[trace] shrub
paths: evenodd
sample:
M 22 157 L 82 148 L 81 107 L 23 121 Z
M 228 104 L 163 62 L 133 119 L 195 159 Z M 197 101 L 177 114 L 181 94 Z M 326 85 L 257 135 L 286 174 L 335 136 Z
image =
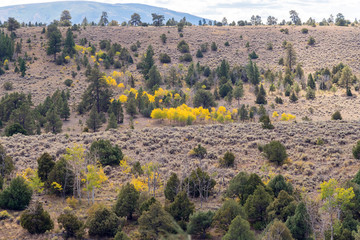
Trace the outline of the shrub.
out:
M 52 221 L 48 212 L 44 210 L 41 203 L 37 202 L 33 207 L 28 209 L 23 212 L 20 218 L 20 225 L 27 230 L 31 234 L 40 234 L 44 233 L 48 230 L 49 230 L 53 229 L 54 225 Z
M 185 53 L 184 55 L 180 56 L 180 61 L 183 62 L 191 62 L 192 61 L 192 57 L 190 53 Z
M 355 159 L 360 159 L 360 141 L 358 141 L 356 145 L 353 147 L 352 152 Z
M 66 79 L 64 82 L 64 83 L 67 87 L 71 87 L 71 86 L 73 82 L 74 81 L 70 79 Z
M 249 56 L 250 59 L 257 59 L 258 57 L 258 56 L 255 51 L 254 51 L 250 53 Z
M 7 81 L 7 83 L 6 81 L 3 85 L 4 90 L 9 91 L 13 89 L 13 84 L 12 83 Z
M 101 205 L 94 205 L 92 208 L 88 218 L 86 224 L 89 229 L 89 236 L 108 237 L 114 237 L 117 231 L 119 223 L 119 219 L 115 213 L 109 209 Z
M 190 156 L 196 157 L 201 159 L 205 158 L 205 157 L 207 153 L 207 152 L 206 148 L 202 147 L 200 143 L 199 145 L 190 151 Z
M 306 34 L 308 33 L 308 29 L 306 28 L 302 28 L 301 31 L 301 33 Z
M 32 195 L 32 190 L 28 184 L 26 183 L 24 178 L 20 176 L 18 176 L 11 181 L 9 186 L 2 192 L 0 194 L 0 207 L 4 209 L 17 210 L 23 210 L 29 205 Z
M 316 42 L 314 37 L 310 36 L 310 37 L 308 41 L 308 45 L 314 45 L 315 43 Z
M 115 236 L 114 239 L 115 240 L 132 240 L 122 231 L 118 231 Z
M 201 50 L 199 49 L 198 48 L 196 55 L 197 58 L 203 58 L 203 54 Z
M 135 189 L 134 185 L 128 183 L 122 187 L 116 201 L 116 203 L 114 207 L 114 211 L 118 217 L 127 217 L 128 219 L 132 219 L 132 215 L 137 207 L 137 202 L 140 196 L 139 192 Z
M 160 34 L 160 38 L 163 44 L 165 44 L 167 40 L 167 36 L 164 34 L 162 34 L 161 36 Z
M 10 218 L 12 216 L 5 210 L 3 211 L 1 211 L 0 214 L 0 221 L 3 220 Z
M 6 151 L 4 147 L 0 144 L 0 176 L 3 177 L 10 175 L 10 174 L 14 169 L 14 165 L 11 157 L 6 155 Z
M 265 145 L 264 147 L 264 151 L 265 155 L 270 162 L 274 162 L 280 165 L 286 160 L 287 156 L 286 150 L 285 146 L 278 141 L 271 141 L 270 143 Z
M 134 44 L 130 46 L 131 51 L 135 52 L 135 50 L 136 52 L 138 48 L 136 44 Z
M 67 238 L 72 237 L 81 238 L 84 234 L 84 223 L 80 220 L 78 218 L 75 213 L 72 212 L 71 209 L 65 209 L 64 213 L 61 214 L 58 218 L 58 222 L 61 227 L 64 228 L 65 232 L 65 237 Z
M 171 59 L 169 55 L 165 53 L 161 53 L 159 57 L 160 62 L 163 63 L 170 63 L 171 61 Z
M 272 42 L 268 42 L 266 46 L 266 49 L 269 50 L 273 50 L 273 46 Z
M 281 97 L 276 97 L 275 100 L 276 103 L 279 104 L 283 104 L 283 101 Z
M 90 151 L 90 152 L 94 157 L 98 158 L 99 162 L 103 165 L 118 165 L 123 158 L 124 156 L 121 150 L 118 146 L 118 145 L 113 146 L 110 142 L 109 140 L 105 140 L 101 139 L 102 140 L 95 141 L 91 144 Z
M 224 46 L 228 47 L 229 46 L 230 46 L 229 42 L 227 40 L 224 44 Z
M 181 53 L 189 53 L 189 46 L 186 42 L 185 40 L 182 40 L 178 43 L 177 48 Z
M 315 99 L 316 95 L 315 97 L 315 90 L 314 90 L 310 88 L 308 88 L 306 94 L 306 98 L 307 100 L 311 100 Z
M 233 167 L 234 165 L 235 155 L 231 152 L 227 151 L 224 155 L 224 157 L 219 160 L 220 166 L 225 167 Z
M 262 128 L 265 129 L 274 129 L 274 126 L 272 124 L 268 115 L 264 115 L 260 117 L 260 121 L 262 124 Z
M 331 119 L 334 120 L 342 120 L 342 117 L 340 111 L 336 111 L 332 116 Z
M 27 135 L 27 131 L 18 123 L 13 123 L 15 124 L 10 125 L 5 128 L 5 135 L 9 137 L 10 136 L 17 134 L 20 134 L 18 133 L 25 135 Z

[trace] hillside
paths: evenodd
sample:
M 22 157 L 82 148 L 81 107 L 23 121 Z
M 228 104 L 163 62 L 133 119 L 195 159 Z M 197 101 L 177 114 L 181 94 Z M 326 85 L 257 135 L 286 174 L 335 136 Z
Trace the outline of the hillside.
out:
M 38 169 L 37 159 L 46 151 L 59 163 L 69 148 L 80 145 L 83 149 L 86 162 L 79 164 L 77 180 L 82 182 L 81 189 L 83 200 L 74 207 L 62 197 L 62 188 L 54 192 L 53 181 L 46 182 L 45 192 L 33 194 L 30 207 L 39 200 L 54 221 L 54 229 L 41 235 L 31 235 L 18 224 L 22 212 L 9 210 L 10 218 L 0 222 L 0 239 L 59 239 L 63 237 L 57 218 L 66 206 L 71 206 L 78 217 L 84 221 L 92 215 L 84 187 L 88 184 L 87 166 L 100 164 L 99 148 L 91 152 L 91 143 L 100 140 L 107 140 L 121 149 L 124 156 L 115 164 L 101 168 L 107 181 L 94 191 L 94 201 L 113 208 L 121 188 L 128 182 L 135 183 L 137 190 L 142 191 L 142 206 L 139 199 L 131 203 L 136 206 L 135 217 L 122 214 L 118 222 L 124 223 L 123 231 L 134 239 L 140 239 L 139 220 L 154 204 L 144 189 L 151 190 L 152 179 L 156 198 L 168 212 L 171 199 L 165 199 L 164 189 L 172 173 L 176 173 L 183 189 L 185 181 L 198 166 L 217 182 L 210 196 L 203 202 L 197 197 L 190 196 L 189 183 L 186 190 L 197 211 L 218 211 L 228 197 L 234 197 L 241 211 L 251 211 L 252 200 L 241 203 L 243 196 L 253 197 L 258 189 L 268 197 L 268 205 L 282 201 L 268 183 L 279 173 L 287 184 L 291 183 L 293 187 L 286 190 L 289 202 L 293 204 L 286 218 L 294 215 L 300 201 L 308 197 L 306 204 L 314 204 L 316 211 L 312 211 L 314 235 L 321 239 L 330 227 L 329 215 L 320 209 L 324 203 L 319 196 L 320 184 L 331 179 L 339 181 L 338 186 L 355 191 L 356 196 L 348 206 L 352 220 L 360 220 L 358 203 L 360 183 L 350 181 L 360 169 L 360 163 L 353 154 L 353 147 L 360 138 L 359 63 L 360 58 L 359 41 L 360 27 L 316 26 L 249 26 L 243 27 L 187 26 L 181 31 L 176 27 L 106 27 L 83 26 L 72 30 L 59 26 L 62 43 L 60 47 L 65 54 L 47 55 L 49 42 L 46 32 L 50 28 L 26 27 L 17 29 L 14 44 L 22 47 L 20 53 L 14 53 L 13 59 L 1 61 L 0 88 L 0 143 L 14 162 L 15 170 L 8 177 L 12 178 L 28 169 Z M 241 216 L 249 223 L 248 227 L 259 239 L 271 223 L 267 207 L 261 206 L 264 220 L 260 227 L 254 219 Z M 271 161 L 263 148 L 272 141 L 278 141 L 286 153 L 279 166 Z M 248 172 L 250 177 L 238 184 L 239 191 L 246 191 L 249 184 L 250 194 L 240 194 L 235 197 L 224 195 L 231 182 L 240 172 Z M 206 232 L 214 239 L 222 239 L 227 229 L 212 224 Z M 220 166 L 220 161 L 228 151 L 235 155 L 234 166 Z M 288 49 L 294 51 L 297 59 L 293 65 L 279 64 L 281 58 L 286 59 Z M 72 47 L 73 54 L 65 53 L 64 41 L 72 34 L 76 45 Z M 206 153 L 199 157 L 193 148 L 206 148 Z M 77 167 L 68 163 L 64 165 L 66 180 L 68 171 Z M 332 120 L 334 111 L 341 112 L 342 120 Z M 163 64 L 159 57 L 166 53 L 171 61 Z M 180 51 L 179 42 L 187 43 L 189 50 Z M 265 130 L 266 116 L 274 126 Z M 62 115 L 68 102 L 70 117 Z M 200 92 L 205 100 L 195 107 Z M 144 173 L 133 172 L 136 166 L 143 167 Z M 343 210 L 339 202 L 334 209 L 345 214 Z M 192 58 L 192 62 L 182 61 L 186 54 Z M 315 45 L 307 44 L 310 37 L 315 38 Z M 21 74 L 21 64 L 25 66 L 23 78 Z M 123 112 L 123 123 L 117 119 Z M 258 56 L 250 61 L 249 54 Z M 157 170 L 159 182 L 154 181 Z M 302 28 L 308 28 L 308 33 L 304 34 Z M 236 99 L 236 90 L 242 91 Z M 160 116 L 150 114 L 158 111 Z M 110 127 L 111 118 L 115 126 Z M 193 239 L 203 239 L 196 235 Z M 184 225 L 188 220 L 178 223 Z
M 131 3 L 121 4 L 122 3 L 115 4 L 111 4 L 87 1 L 69 1 L 63 2 L 59 1 L 59 2 L 17 5 L 4 7 L 0 7 L 0 21 L 6 21 L 10 17 L 15 17 L 18 21 L 27 23 L 29 22 L 46 23 L 48 24 L 55 19 L 59 19 L 62 11 L 65 10 L 69 10 L 71 14 L 72 18 L 71 20 L 73 24 L 80 24 L 86 16 L 88 21 L 98 23 L 101 15 L 104 11 L 108 13 L 109 21 L 115 20 L 121 23 L 124 21 L 129 22 L 131 14 L 138 13 L 141 17 L 142 22 L 152 23 L 152 13 L 164 15 L 165 19 L 165 23 L 169 19 L 173 18 L 178 21 L 184 17 L 193 24 L 198 24 L 203 18 L 186 13 L 178 12 L 168 9 L 142 4 Z

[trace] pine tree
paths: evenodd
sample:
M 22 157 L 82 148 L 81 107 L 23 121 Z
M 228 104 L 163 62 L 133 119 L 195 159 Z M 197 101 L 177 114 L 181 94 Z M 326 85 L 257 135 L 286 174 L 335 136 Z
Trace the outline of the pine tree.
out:
M 55 24 L 52 24 L 48 26 L 47 31 L 48 42 L 47 53 L 49 55 L 53 54 L 54 56 L 54 61 L 56 61 L 56 54 L 61 51 L 61 41 L 62 36 L 60 31 Z
M 289 218 L 287 217 L 294 215 L 296 207 L 296 203 L 295 199 L 282 189 L 281 191 L 276 199 L 269 205 L 267 209 L 267 213 L 269 220 L 278 219 L 284 222 Z
M 296 239 L 307 239 L 309 236 L 311 232 L 311 227 L 309 223 L 310 223 L 308 212 L 307 212 L 305 204 L 301 201 L 296 208 L 294 216 L 289 217 L 286 223 L 287 226 L 291 232 L 293 237 Z
M 248 112 L 244 104 L 243 104 L 239 110 L 238 113 L 240 117 L 240 120 L 243 121 L 244 121 L 249 119 L 248 114 Z
M 146 53 L 141 61 L 139 67 L 143 70 L 141 71 L 144 76 L 145 79 L 148 79 L 149 77 L 148 73 L 154 64 L 155 63 L 153 58 L 154 54 L 153 48 L 150 44 L 147 49 Z
M 189 234 L 200 235 L 202 239 L 205 239 L 206 237 L 206 230 L 211 226 L 213 219 L 214 213 L 211 211 L 207 211 L 209 212 L 197 212 L 190 216 L 189 220 L 189 224 L 187 226 L 187 230 Z
M 178 193 L 180 186 L 180 181 L 176 173 L 172 173 L 169 179 L 166 184 L 164 191 L 165 198 L 173 202 L 175 198 Z
M 269 205 L 272 201 L 272 199 L 270 195 L 266 192 L 263 186 L 258 186 L 254 192 L 254 194 L 249 196 L 244 206 L 246 212 L 249 220 L 250 222 L 256 230 L 260 230 L 265 228 L 266 227 L 266 223 L 267 217 L 266 210 Z
M 60 117 L 64 119 L 66 122 L 67 120 L 70 116 L 70 110 L 67 99 L 66 98 L 63 100 L 63 104 L 61 110 Z
M 98 113 L 95 106 L 94 106 L 91 111 L 88 119 L 86 123 L 87 123 L 87 127 L 95 132 L 102 126 L 102 122 Z
M 70 28 L 67 30 L 66 37 L 64 44 L 64 47 L 63 51 L 65 55 L 67 55 L 71 57 L 76 53 L 75 46 L 74 38 L 73 37 L 73 33 Z
M 288 42 L 285 47 L 285 63 L 287 67 L 291 70 L 293 69 L 291 68 L 295 65 L 296 61 L 296 53 L 293 47 L 292 43 Z
M 114 207 L 114 211 L 118 217 L 127 217 L 128 219 L 132 219 L 132 215 L 137 207 L 137 202 L 140 196 L 139 192 L 135 189 L 134 185 L 128 183 L 122 187 L 116 201 L 116 203 Z
M 316 89 L 316 84 L 313 78 L 311 72 L 308 76 L 307 86 L 311 88 L 312 89 Z
M 276 220 L 272 222 L 270 226 L 269 225 L 265 231 L 265 234 L 263 238 L 261 239 L 270 239 L 289 240 L 294 240 L 294 238 L 292 236 L 290 231 L 284 223 L 276 219 Z
M 254 64 L 250 58 L 248 65 L 246 66 L 246 70 L 247 76 L 250 82 L 254 85 L 260 84 L 259 83 L 259 78 L 260 76 L 258 68 L 255 62 Z
M 51 155 L 46 152 L 45 152 L 37 159 L 38 165 L 38 175 L 42 182 L 47 182 L 48 176 L 51 171 L 55 165 L 55 161 L 53 159 Z
M 244 93 L 242 81 L 240 81 L 238 85 L 234 88 L 233 93 L 234 98 L 238 101 L 238 106 L 240 106 L 240 99 L 243 97 Z
M 232 221 L 230 225 L 229 230 L 226 234 L 222 239 L 225 240 L 255 240 L 255 236 L 254 232 L 251 231 L 249 222 L 244 219 L 239 215 Z
M 116 115 L 115 117 L 114 113 L 110 113 L 109 119 L 108 123 L 107 130 L 110 129 L 117 129 L 118 125 L 117 124 Z
M 189 221 L 189 216 L 193 213 L 195 208 L 194 205 L 189 199 L 185 191 L 183 191 L 178 193 L 178 194 L 175 198 L 173 203 L 171 204 L 170 204 L 168 212 L 169 212 L 183 229 L 187 228 L 185 223 Z
M 156 66 L 157 65 L 153 65 L 150 69 L 148 73 L 148 79 L 146 81 L 146 85 L 148 89 L 153 90 L 153 87 L 158 86 L 161 84 L 161 76 Z
M 21 75 L 23 77 L 25 76 L 26 72 L 27 69 L 25 60 L 24 60 L 21 58 L 18 59 L 19 63 Z
M 108 112 L 109 114 L 114 113 L 115 117 L 117 121 L 117 124 L 119 124 L 123 123 L 124 117 L 123 109 L 122 107 L 122 103 L 118 100 L 114 100 L 110 105 Z M 140 90 L 138 95 L 141 96 L 140 92 Z
M 137 114 L 136 105 L 136 101 L 134 96 L 129 96 L 126 106 L 126 110 L 128 114 L 132 117 L 133 117 Z
M 297 102 L 298 99 L 295 93 L 296 92 L 292 92 L 292 94 L 290 96 L 290 101 L 293 103 Z
M 62 122 L 54 106 L 47 112 L 46 117 L 47 122 L 46 125 L 46 131 L 54 133 L 54 134 L 59 133 L 62 131 Z
M 292 194 L 293 190 L 293 188 L 290 182 L 288 183 L 286 182 L 284 177 L 280 174 L 278 175 L 277 175 L 271 179 L 267 186 L 271 188 L 273 192 L 275 197 L 277 197 L 281 190 L 283 190 L 287 192 L 288 194 Z
M 233 219 L 240 215 L 241 217 L 245 218 L 246 216 L 244 211 L 241 205 L 236 202 L 236 201 L 232 199 L 228 199 L 230 200 L 225 201 L 221 207 L 221 208 L 217 210 L 213 219 L 213 225 L 217 227 L 220 230 L 224 231 L 228 231 L 230 225 Z

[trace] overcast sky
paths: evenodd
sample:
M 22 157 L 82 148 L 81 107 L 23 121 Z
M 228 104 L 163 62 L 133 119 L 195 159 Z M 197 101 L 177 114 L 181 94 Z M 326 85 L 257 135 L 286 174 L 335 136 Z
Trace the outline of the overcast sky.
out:
M 358 15 L 358 9 L 360 9 L 360 1 L 356 0 L 284 0 L 229 0 L 225 1 L 219 0 L 140 0 L 133 1 L 113 0 L 94 0 L 99 2 L 114 3 L 140 3 L 167 8 L 173 10 L 193 14 L 202 17 L 215 20 L 220 20 L 225 16 L 229 21 L 236 20 L 249 20 L 252 15 L 260 15 L 265 23 L 267 16 L 271 15 L 276 17 L 280 22 L 282 19 L 289 20 L 289 11 L 293 9 L 297 11 L 302 21 L 306 21 L 310 17 L 315 18 L 318 22 L 324 18 L 328 18 L 331 14 L 335 15 L 340 12 L 344 15 L 346 19 L 353 20 L 360 17 L 360 12 Z M 0 0 L 0 7 L 5 6 L 30 3 L 51 2 L 55 0 Z

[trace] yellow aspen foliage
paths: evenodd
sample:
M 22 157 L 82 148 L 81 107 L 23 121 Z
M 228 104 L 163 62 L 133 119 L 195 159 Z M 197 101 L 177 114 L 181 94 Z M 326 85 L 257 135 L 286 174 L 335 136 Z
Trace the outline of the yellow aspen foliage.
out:
M 224 123 L 225 120 L 223 114 L 220 113 L 220 115 L 219 113 L 216 119 L 216 121 L 218 121 L 220 123 Z
M 287 121 L 296 119 L 296 117 L 294 115 L 290 114 L 283 113 L 281 116 L 281 119 L 279 120 L 283 121 Z
M 128 163 L 130 160 L 126 155 L 120 163 L 120 166 L 122 170 L 123 173 L 125 174 L 129 174 L 131 171 L 131 167 Z
M 5 66 L 7 66 L 9 61 L 7 60 L 9 59 L 6 59 L 3 64 Z
M 146 181 L 143 179 L 139 177 L 134 177 L 136 176 L 132 175 L 132 178 L 130 183 L 133 184 L 136 190 L 142 192 L 149 191 L 148 185 Z
M 120 102 L 122 103 L 126 103 L 127 101 L 127 99 L 128 97 L 124 95 L 121 95 L 119 98 Z
M 28 168 L 20 174 L 25 180 L 34 192 L 42 193 L 44 189 L 44 184 L 39 177 L 37 171 L 30 168 Z
M 114 99 L 115 98 L 110 99 L 110 103 L 111 103 L 115 100 Z
M 56 182 L 52 182 L 51 186 L 56 190 L 58 191 L 62 191 L 63 190 L 62 185 Z
M 276 118 L 280 115 L 276 112 L 278 111 L 274 111 L 272 115 L 273 118 Z
M 119 87 L 117 88 L 124 88 L 125 87 L 123 83 L 119 83 L 117 86 Z
M 175 100 L 180 100 L 181 98 L 180 94 L 176 93 L 174 97 Z
M 65 59 L 67 61 L 71 60 L 70 59 L 70 56 L 66 56 Z

